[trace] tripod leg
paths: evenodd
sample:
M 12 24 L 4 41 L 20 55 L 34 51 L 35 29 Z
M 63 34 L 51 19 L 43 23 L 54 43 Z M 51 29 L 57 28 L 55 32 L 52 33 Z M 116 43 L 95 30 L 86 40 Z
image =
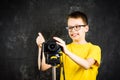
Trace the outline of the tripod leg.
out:
M 56 80 L 56 67 L 54 65 L 52 68 L 52 80 Z

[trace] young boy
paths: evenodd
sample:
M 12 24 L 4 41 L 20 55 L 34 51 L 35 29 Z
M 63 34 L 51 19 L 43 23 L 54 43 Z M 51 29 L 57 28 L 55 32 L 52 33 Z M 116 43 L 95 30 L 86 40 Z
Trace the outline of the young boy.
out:
M 60 79 L 61 80 L 96 80 L 97 75 L 98 73 L 98 69 L 100 65 L 101 55 L 101 50 L 99 46 L 97 45 L 92 44 L 91 42 L 87 42 L 85 38 L 86 34 L 89 30 L 88 20 L 86 15 L 84 13 L 77 11 L 75 11 L 68 15 L 67 20 L 67 25 L 69 26 L 65 28 L 68 30 L 69 35 L 72 40 L 72 42 L 71 43 L 66 45 L 64 41 L 61 39 L 57 37 L 53 37 L 53 39 L 57 41 L 55 42 L 63 48 L 62 53 L 63 51 L 61 63 L 63 63 L 63 68 L 61 68 Z M 39 50 L 38 60 L 38 64 L 39 70 L 41 66 L 41 70 L 46 70 L 51 67 L 53 67 L 50 65 L 45 63 L 45 58 L 44 54 L 43 57 L 42 64 L 40 60 L 41 52 L 42 43 L 46 41 L 45 40 L 41 33 L 37 33 L 40 35 L 36 38 L 36 42 L 38 46 Z M 41 63 L 42 65 L 42 66 L 40 65 Z

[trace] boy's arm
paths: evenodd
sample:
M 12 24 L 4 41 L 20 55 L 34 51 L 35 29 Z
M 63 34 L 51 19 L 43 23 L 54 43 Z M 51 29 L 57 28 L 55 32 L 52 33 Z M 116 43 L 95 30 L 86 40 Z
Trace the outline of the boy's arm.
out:
M 40 33 L 38 33 L 38 37 L 36 38 L 36 42 L 38 46 L 38 69 L 40 70 L 44 70 L 42 71 L 46 70 L 52 66 L 47 64 L 45 62 L 45 57 L 43 53 L 44 52 L 41 52 L 42 47 L 42 43 L 46 41 L 45 40 L 42 34 Z M 41 54 L 43 54 L 42 59 L 41 58 Z M 42 60 L 42 61 L 41 62 L 41 60 Z
M 38 69 L 44 71 L 52 67 L 50 66 L 52 65 L 46 64 L 45 59 L 44 52 L 41 52 L 41 47 L 39 47 L 38 56 Z M 41 60 L 41 56 L 42 56 L 42 62 Z M 41 54 L 42 54 L 42 55 L 41 55 Z

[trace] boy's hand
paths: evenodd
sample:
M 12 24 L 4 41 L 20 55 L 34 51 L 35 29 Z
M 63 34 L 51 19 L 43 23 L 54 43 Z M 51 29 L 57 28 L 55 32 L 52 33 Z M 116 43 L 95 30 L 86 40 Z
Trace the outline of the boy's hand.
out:
M 64 41 L 61 39 L 57 37 L 53 37 L 53 39 L 57 41 L 55 42 L 63 48 L 63 52 L 66 53 L 68 52 L 68 49 L 67 49 L 65 41 Z
M 36 37 L 36 42 L 38 46 L 38 47 L 42 47 L 42 43 L 46 41 L 45 40 L 42 34 L 39 32 L 38 35 L 37 39 Z

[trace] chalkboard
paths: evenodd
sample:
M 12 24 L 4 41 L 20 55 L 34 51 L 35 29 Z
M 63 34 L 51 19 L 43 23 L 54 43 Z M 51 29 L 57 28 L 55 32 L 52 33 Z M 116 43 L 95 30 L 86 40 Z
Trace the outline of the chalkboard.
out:
M 72 41 L 70 39 L 65 28 L 67 26 L 66 21 L 66 17 L 70 12 L 78 10 L 84 12 L 88 15 L 90 30 L 87 35 L 87 40 L 88 40 L 96 44 L 100 45 L 100 46 L 102 50 L 102 54 L 101 65 L 99 69 L 99 73 L 97 77 L 97 80 L 118 80 L 119 76 L 118 71 L 119 73 L 120 61 L 120 47 L 119 43 L 120 39 L 119 35 L 120 35 L 119 27 L 120 23 L 120 8 L 119 10 L 120 5 L 120 1 L 118 0 L 86 0 L 1 0 L 0 5 L 0 58 L 0 80 L 51 80 L 52 76 L 51 69 L 48 70 L 44 72 L 38 70 L 37 61 L 38 53 L 38 49 L 35 40 L 38 34 L 38 32 L 42 32 L 47 42 L 51 37 L 56 36 L 60 37 L 68 43 Z M 59 80 L 59 69 L 57 69 L 57 80 Z

